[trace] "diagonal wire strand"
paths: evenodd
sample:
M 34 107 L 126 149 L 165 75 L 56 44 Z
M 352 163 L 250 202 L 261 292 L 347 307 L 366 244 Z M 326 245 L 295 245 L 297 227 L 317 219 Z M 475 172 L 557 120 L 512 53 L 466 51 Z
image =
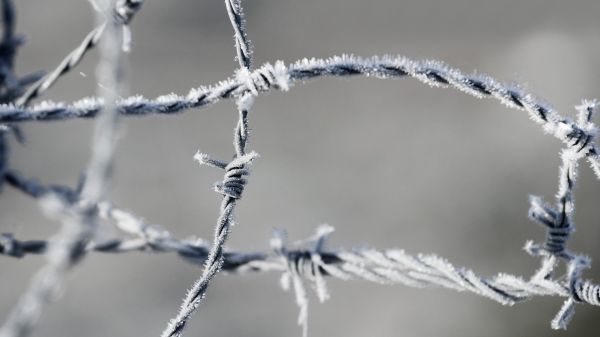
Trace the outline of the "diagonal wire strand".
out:
M 67 55 L 54 70 L 40 79 L 30 87 L 28 89 L 23 95 L 16 99 L 15 104 L 17 106 L 25 106 L 32 100 L 42 95 L 64 75 L 77 66 L 83 59 L 87 53 L 96 47 L 105 31 L 106 23 L 103 23 L 87 34 L 77 48 L 76 48 Z
M 80 44 L 64 58 L 54 70 L 37 81 L 24 93 L 16 99 L 14 104 L 17 106 L 26 106 L 32 100 L 42 95 L 64 75 L 73 69 L 81 62 L 88 52 L 94 49 L 100 42 L 101 38 L 106 30 L 107 22 L 104 21 L 86 35 Z M 127 25 L 132 19 L 135 13 L 141 5 L 141 1 L 126 1 L 128 7 L 132 14 L 123 16 L 117 15 L 117 19 L 123 24 Z

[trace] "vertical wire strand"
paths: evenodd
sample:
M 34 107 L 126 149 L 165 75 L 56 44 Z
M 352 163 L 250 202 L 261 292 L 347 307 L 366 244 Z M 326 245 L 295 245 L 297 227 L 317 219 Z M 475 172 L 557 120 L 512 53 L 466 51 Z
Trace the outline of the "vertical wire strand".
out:
M 96 227 L 96 205 L 106 192 L 113 163 L 118 123 L 118 113 L 114 105 L 123 85 L 121 51 L 119 47 L 119 33 L 117 20 L 112 20 L 114 8 L 112 0 L 103 0 L 100 6 L 103 10 L 96 15 L 97 21 L 101 22 L 108 18 L 105 37 L 100 44 L 100 59 L 97 70 L 99 85 L 99 94 L 104 97 L 105 108 L 97 120 L 93 140 L 91 159 L 88 165 L 87 174 L 81 193 L 81 202 L 74 205 L 67 205 L 65 200 L 60 200 L 56 210 L 63 225 L 52 241 L 47 256 L 48 262 L 34 277 L 29 288 L 12 312 L 0 330 L 0 337 L 25 337 L 30 335 L 39 319 L 44 307 L 57 299 L 67 274 L 85 255 L 85 246 L 93 237 Z M 129 1 L 117 0 L 117 6 L 127 6 Z M 48 206 L 53 200 L 46 199 L 44 203 Z
M 224 168 L 228 171 L 222 185 L 227 185 L 228 172 L 233 172 L 233 177 L 239 179 L 238 183 L 239 193 L 235 196 L 224 194 L 220 207 L 220 214 L 215 228 L 213 244 L 204 265 L 203 273 L 188 292 L 176 317 L 170 321 L 163 332 L 161 337 L 170 337 L 181 336 L 191 315 L 200 305 L 205 295 L 211 280 L 222 268 L 224 260 L 224 246 L 229 236 L 237 199 L 240 197 L 246 181 L 242 176 L 247 173 L 246 165 L 250 162 L 232 165 L 243 158 L 247 158 L 246 147 L 248 136 L 248 113 L 251 103 L 251 98 L 241 96 L 237 101 L 245 104 L 238 104 L 239 118 L 234 133 L 234 141 L 235 155 L 233 160 Z M 231 0 L 225 0 L 226 8 L 235 33 L 235 46 L 240 69 L 237 74 L 247 74 L 247 79 L 251 81 L 250 74 L 251 57 L 250 48 L 245 31 L 242 7 L 239 1 Z M 230 171 L 231 167 L 235 171 Z

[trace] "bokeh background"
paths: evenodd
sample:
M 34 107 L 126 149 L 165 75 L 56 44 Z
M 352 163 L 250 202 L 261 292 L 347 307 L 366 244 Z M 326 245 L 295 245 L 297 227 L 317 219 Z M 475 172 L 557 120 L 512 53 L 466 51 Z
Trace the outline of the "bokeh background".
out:
M 238 221 L 228 247 L 243 250 L 267 250 L 273 228 L 286 228 L 291 240 L 306 238 L 322 222 L 337 228 L 329 244 L 334 247 L 372 246 L 382 248 L 401 247 L 412 253 L 436 253 L 486 276 L 502 272 L 529 276 L 539 264 L 521 249 L 527 239 L 543 240 L 544 229 L 526 219 L 529 193 L 552 200 L 557 188 L 560 142 L 545 134 L 522 112 L 511 110 L 491 100 L 478 100 L 454 90 L 433 89 L 412 79 L 384 80 L 363 78 L 325 79 L 297 85 L 288 93 L 275 92 L 257 99 L 250 118 L 252 133 L 249 148 L 261 153 L 237 212 Z M 343 53 L 362 55 L 400 54 L 416 59 L 437 58 L 466 72 L 477 71 L 522 84 L 569 116 L 581 99 L 599 97 L 600 1 L 499 0 L 323 0 L 281 1 L 253 0 L 244 2 L 256 65 L 281 59 L 288 63 L 304 57 L 326 57 Z M 236 114 L 233 102 L 222 102 L 210 108 L 167 117 L 126 118 L 111 195 L 116 203 L 170 230 L 173 235 L 210 238 L 221 198 L 209 188 L 223 173 L 197 165 L 191 158 L 199 148 L 220 158 L 230 158 Z M 539 298 L 508 308 L 481 297 L 442 289 L 425 290 L 329 280 L 332 299 L 321 305 L 311 293 L 309 335 L 319 336 L 593 336 L 600 328 L 600 309 L 581 305 L 567 331 L 551 331 L 549 322 L 563 302 L 558 298 Z M 179 307 L 183 295 L 202 271 L 171 254 L 131 254 L 119 255 L 92 254 L 71 274 L 62 299 L 47 310 L 34 336 L 157 336 Z M 186 93 L 190 88 L 216 82 L 232 74 L 235 68 L 232 32 L 222 1 L 174 0 L 147 0 L 133 26 L 135 47 L 129 58 L 130 92 L 150 97 L 171 92 Z M 190 323 L 186 336 L 301 336 L 293 294 L 281 291 L 276 274 L 218 276 L 210 288 L 206 303 Z M 51 69 L 93 28 L 94 16 L 87 1 L 59 0 L 47 1 L 18 0 L 19 31 L 27 35 L 29 43 L 20 50 L 17 67 L 20 72 Z M 91 121 L 76 121 L 23 124 L 29 142 L 12 147 L 11 166 L 43 181 L 74 185 L 89 156 Z M 28 239 L 49 237 L 60 225 L 45 218 L 36 202 L 6 187 L 0 196 L 0 230 Z M 569 246 L 600 261 L 599 183 L 584 164 L 577 192 L 577 230 Z M 34 256 L 23 259 L 0 258 L 0 317 L 5 317 L 45 259 Z M 95 94 L 95 52 L 56 85 L 45 98 L 68 101 Z M 584 274 L 600 281 L 600 265 Z

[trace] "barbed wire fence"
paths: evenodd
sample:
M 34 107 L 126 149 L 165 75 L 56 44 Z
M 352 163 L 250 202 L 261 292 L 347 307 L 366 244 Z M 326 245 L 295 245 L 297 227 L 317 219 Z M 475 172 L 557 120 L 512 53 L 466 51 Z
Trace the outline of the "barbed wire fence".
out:
M 15 34 L 15 12 L 12 0 L 2 0 L 3 33 L 0 49 L 0 185 L 5 184 L 41 202 L 48 215 L 62 221 L 61 230 L 48 240 L 22 240 L 9 233 L 0 235 L 0 254 L 17 258 L 43 253 L 47 259 L 46 265 L 34 276 L 28 289 L 15 306 L 0 329 L 0 337 L 30 336 L 45 307 L 56 300 L 67 273 L 90 252 L 111 253 L 143 252 L 176 253 L 186 261 L 203 266 L 203 272 L 188 292 L 177 315 L 168 324 L 161 336 L 181 336 L 189 319 L 201 305 L 213 277 L 221 270 L 234 274 L 253 272 L 281 272 L 283 289 L 293 289 L 300 312 L 298 322 L 307 336 L 308 308 L 307 282 L 314 289 L 320 302 L 329 299 L 326 277 L 425 288 L 435 286 L 478 294 L 505 305 L 512 305 L 535 296 L 559 296 L 567 298 L 551 323 L 553 329 L 566 329 L 578 302 L 600 306 L 600 285 L 583 278 L 583 271 L 590 266 L 590 258 L 567 249 L 567 242 L 574 229 L 574 194 L 580 160 L 586 159 L 600 180 L 600 156 L 595 140 L 597 130 L 592 120 L 597 111 L 597 102 L 584 100 L 577 110 L 577 120 L 562 116 L 548 104 L 517 86 L 504 84 L 484 75 L 467 75 L 436 61 L 415 61 L 402 57 L 389 56 L 365 58 L 344 56 L 327 59 L 305 59 L 286 66 L 282 61 L 252 69 L 252 51 L 245 29 L 243 10 L 239 0 L 225 0 L 225 7 L 234 30 L 235 48 L 239 67 L 233 76 L 214 85 L 192 89 L 186 96 L 171 94 L 150 99 L 139 96 L 121 98 L 127 90 L 122 68 L 124 55 L 131 47 L 130 23 L 142 5 L 143 0 L 91 0 L 96 12 L 97 26 L 55 69 L 46 75 L 35 73 L 19 78 L 13 72 L 14 58 L 23 38 Z M 477 98 L 491 97 L 510 108 L 524 111 L 548 133 L 564 143 L 555 206 L 545 203 L 541 197 L 530 197 L 529 218 L 547 229 L 543 243 L 526 242 L 525 251 L 542 262 L 540 267 L 530 278 L 501 273 L 492 277 L 481 277 L 468 268 L 457 267 L 435 255 L 411 255 L 399 249 L 381 250 L 366 248 L 343 250 L 326 248 L 326 240 L 334 229 L 327 225 L 319 226 L 312 237 L 288 244 L 284 231 L 277 231 L 271 241 L 271 250 L 263 252 L 240 252 L 224 248 L 231 230 L 236 203 L 242 198 L 249 173 L 249 164 L 258 157 L 256 152 L 247 150 L 249 112 L 256 97 L 271 90 L 288 91 L 293 84 L 325 76 L 370 76 L 383 79 L 409 77 L 434 87 L 454 88 Z M 199 239 L 182 240 L 173 237 L 161 226 L 148 224 L 135 214 L 110 202 L 108 194 L 120 116 L 180 113 L 193 108 L 207 107 L 227 99 L 235 100 L 239 117 L 234 133 L 234 158 L 230 161 L 221 161 L 199 151 L 194 157 L 201 165 L 219 168 L 225 171 L 223 180 L 214 185 L 214 190 L 223 197 L 212 243 Z M 91 157 L 85 174 L 76 188 L 45 184 L 24 176 L 10 165 L 9 147 L 10 137 L 24 141 L 18 124 L 30 121 L 66 120 L 74 118 L 97 118 Z M 70 104 L 49 102 L 30 105 L 32 100 L 41 96 L 63 75 L 73 69 L 94 47 L 99 47 L 100 59 L 97 69 L 98 98 L 85 98 Z M 112 223 L 124 236 L 99 242 L 94 234 L 101 221 Z M 560 262 L 567 266 L 566 273 L 558 276 L 556 269 Z

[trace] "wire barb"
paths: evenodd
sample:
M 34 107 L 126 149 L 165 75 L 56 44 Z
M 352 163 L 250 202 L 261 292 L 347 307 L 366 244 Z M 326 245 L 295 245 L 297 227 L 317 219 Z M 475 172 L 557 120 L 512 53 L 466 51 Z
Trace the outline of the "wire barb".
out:
M 561 308 L 551 323 L 552 329 L 566 329 L 567 325 L 573 316 L 575 303 L 584 301 L 588 303 L 599 303 L 596 293 L 600 290 L 600 286 L 581 280 L 582 269 L 589 267 L 590 263 L 589 259 L 569 251 L 566 247 L 570 235 L 575 229 L 573 217 L 575 209 L 574 194 L 577 176 L 579 159 L 596 151 L 595 137 L 596 133 L 592 120 L 597 108 L 596 101 L 583 100 L 582 105 L 576 107 L 578 114 L 575 126 L 568 131 L 562 131 L 558 133 L 566 133 L 567 148 L 562 152 L 561 158 L 562 162 L 560 170 L 556 208 L 546 204 L 538 197 L 530 197 L 531 206 L 529 212 L 529 218 L 548 229 L 545 242 L 541 245 L 528 242 L 525 247 L 526 251 L 533 256 L 538 256 L 542 258 L 542 266 L 532 278 L 540 280 L 550 278 L 557 263 L 557 258 L 566 261 L 568 272 L 566 276 L 570 295 Z
M 246 166 L 259 156 L 256 152 L 251 152 L 236 158 L 227 164 L 211 158 L 209 155 L 198 152 L 194 157 L 200 164 L 218 167 L 226 171 L 223 181 L 215 184 L 214 187 L 215 191 L 223 195 L 236 199 L 240 199 L 242 193 L 247 181 L 244 177 L 250 173 Z
M 285 270 L 281 278 L 281 282 L 282 288 L 286 291 L 290 289 L 290 283 L 293 283 L 293 287 L 297 304 L 299 308 L 298 324 L 302 327 L 304 337 L 308 336 L 308 308 L 309 302 L 303 279 L 311 281 L 314 289 L 320 301 L 323 302 L 330 297 L 324 277 L 327 269 L 321 255 L 324 251 L 325 242 L 327 237 L 333 232 L 333 227 L 327 225 L 323 225 L 318 227 L 314 236 L 308 239 L 295 243 L 297 245 L 304 243 L 313 243 L 314 245 L 312 249 L 308 251 L 289 251 L 287 247 L 286 240 L 287 234 L 282 230 L 276 230 L 271 241 L 271 246 L 277 256 L 281 258 L 285 267 Z
M 224 246 L 228 238 L 233 221 L 232 217 L 236 206 L 236 201 L 240 199 L 247 181 L 245 177 L 249 174 L 247 167 L 257 156 L 256 152 L 245 153 L 249 134 L 248 123 L 248 113 L 254 100 L 248 96 L 258 94 L 249 70 L 251 63 L 249 48 L 247 43 L 241 5 L 238 0 L 225 0 L 226 8 L 229 14 L 236 36 L 236 45 L 240 67 L 238 74 L 243 77 L 251 92 L 241 94 L 236 96 L 239 115 L 238 122 L 234 131 L 233 145 L 235 150 L 234 159 L 225 165 L 221 162 L 199 152 L 195 155 L 195 159 L 204 164 L 219 167 L 226 171 L 223 181 L 215 185 L 215 191 L 223 195 L 219 216 L 215 230 L 213 245 L 205 262 L 203 272 L 201 276 L 188 292 L 176 317 L 170 321 L 163 332 L 161 337 L 170 337 L 181 336 L 186 325 L 193 312 L 198 308 L 206 294 L 211 279 L 220 271 L 224 263 Z M 265 76 L 263 81 L 267 82 L 270 78 Z
M 97 11 L 97 27 L 48 75 L 33 74 L 19 78 L 14 74 L 14 57 L 24 38 L 15 35 L 14 3 L 10 0 L 1 0 L 4 31 L 0 46 L 0 188 L 4 183 L 40 201 L 49 216 L 63 221 L 62 229 L 49 240 L 19 240 L 9 233 L 0 234 L 0 254 L 20 259 L 31 254 L 44 254 L 48 261 L 32 281 L 31 285 L 0 329 L 0 337 L 25 337 L 30 334 L 45 305 L 57 298 L 67 273 L 90 251 L 103 253 L 150 252 L 175 252 L 187 261 L 204 266 L 201 275 L 188 292 L 176 317 L 170 321 L 163 333 L 163 337 L 181 336 L 191 316 L 200 306 L 212 279 L 221 270 L 233 273 L 276 271 L 282 274 L 281 283 L 285 290 L 293 289 L 299 310 L 298 322 L 305 337 L 308 333 L 308 311 L 309 301 L 306 283 L 313 287 L 321 303 L 329 298 L 325 277 L 418 287 L 440 287 L 474 293 L 505 305 L 512 305 L 535 296 L 558 296 L 567 298 L 551 323 L 553 329 L 566 329 L 578 302 L 600 307 L 600 285 L 583 278 L 583 270 L 591 266 L 591 259 L 567 249 L 568 240 L 574 231 L 575 190 L 579 160 L 586 158 L 600 180 L 600 154 L 596 141 L 597 129 L 592 120 L 597 111 L 597 101 L 582 101 L 575 121 L 562 116 L 544 101 L 528 93 L 519 86 L 503 84 L 489 76 L 464 74 L 437 61 L 417 61 L 391 56 L 364 58 L 344 55 L 327 59 L 304 59 L 287 66 L 280 60 L 251 71 L 252 51 L 246 32 L 245 19 L 240 0 L 225 0 L 225 7 L 233 29 L 238 68 L 230 78 L 211 86 L 192 89 L 187 96 L 171 94 L 149 99 L 140 96 L 118 99 L 122 89 L 122 52 L 131 48 L 131 22 L 144 0 L 105 0 L 91 1 Z M 529 218 L 546 229 L 546 237 L 543 243 L 527 242 L 525 248 L 530 255 L 541 258 L 541 268 L 528 279 L 506 273 L 484 278 L 469 269 L 455 266 L 448 261 L 435 255 L 410 255 L 399 249 L 383 250 L 365 248 L 331 250 L 324 246 L 333 229 L 327 225 L 320 226 L 312 237 L 288 245 L 284 231 L 277 231 L 271 240 L 272 252 L 237 252 L 225 248 L 233 223 L 236 204 L 242 196 L 250 173 L 249 166 L 258 156 L 254 151 L 246 152 L 249 137 L 248 116 L 256 96 L 274 89 L 287 91 L 292 84 L 324 76 L 348 77 L 356 75 L 390 78 L 410 77 L 434 87 L 454 88 L 477 98 L 490 97 L 511 108 L 524 111 L 547 132 L 566 144 L 562 152 L 556 206 L 546 204 L 541 197 L 530 197 Z M 238 120 L 233 134 L 234 156 L 230 162 L 221 161 L 198 151 L 194 157 L 199 163 L 225 170 L 224 178 L 213 187 L 222 197 L 212 245 L 201 239 L 176 239 L 160 226 L 147 224 L 143 219 L 124 209 L 119 208 L 106 199 L 106 192 L 112 171 L 120 115 L 174 114 L 193 108 L 207 107 L 224 99 L 234 99 L 237 106 Z M 23 140 L 17 122 L 63 120 L 73 118 L 97 118 L 92 154 L 85 176 L 74 189 L 56 185 L 44 185 L 34 180 L 25 179 L 19 172 L 10 168 L 8 138 L 10 133 Z M 98 44 L 101 48 L 98 74 L 105 88 L 97 91 L 100 98 L 85 98 L 71 104 L 44 102 L 32 107 L 26 107 L 30 101 L 44 93 L 63 75 L 72 69 Z M 99 242 L 94 234 L 100 220 L 113 224 L 125 236 Z M 562 262 L 568 267 L 565 275 L 555 276 L 556 268 Z

